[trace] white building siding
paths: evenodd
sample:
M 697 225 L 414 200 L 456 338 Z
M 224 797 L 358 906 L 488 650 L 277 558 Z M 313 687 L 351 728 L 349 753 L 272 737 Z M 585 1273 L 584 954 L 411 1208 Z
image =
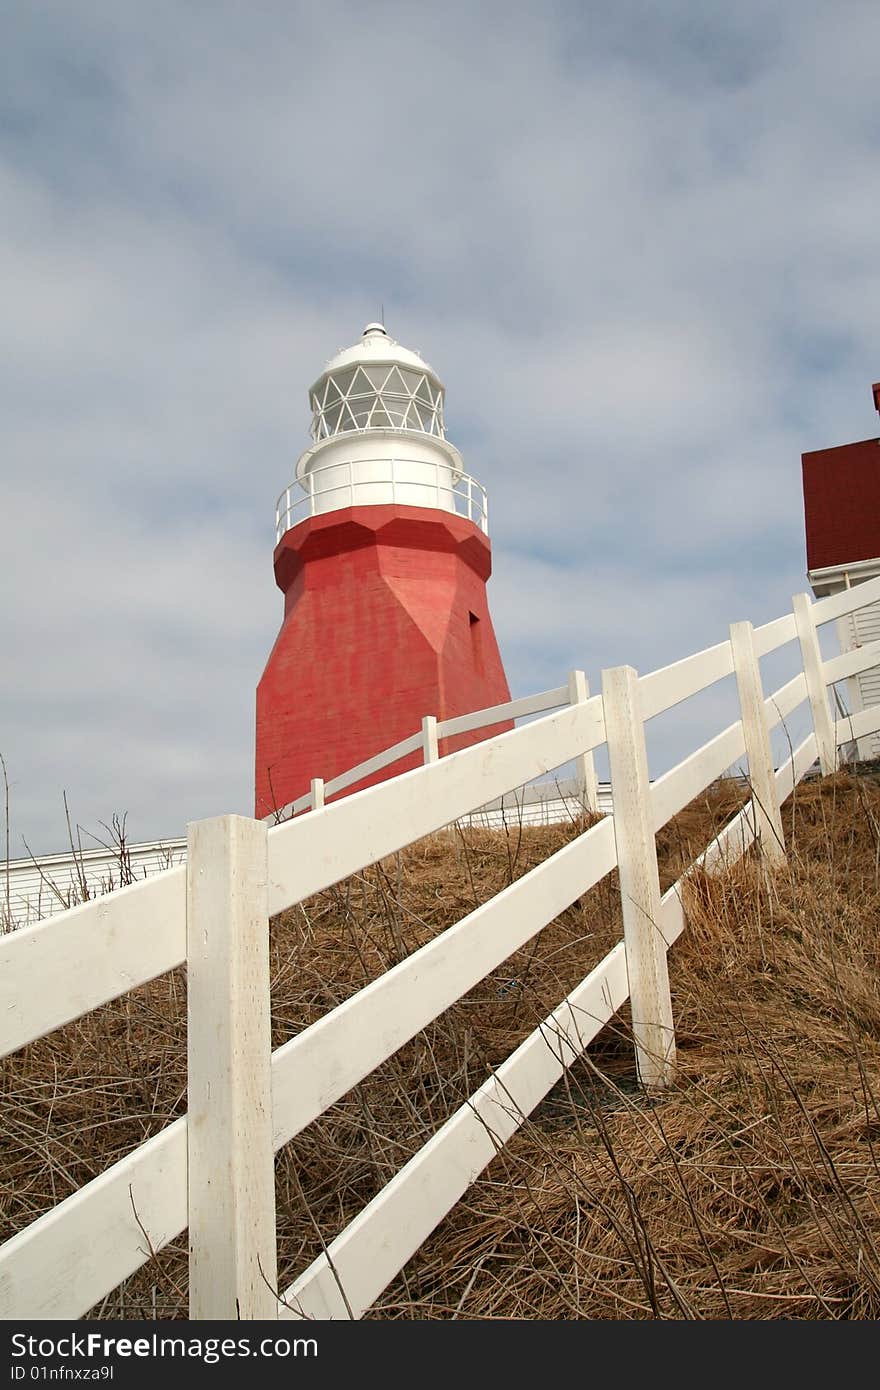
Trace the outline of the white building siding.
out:
M 831 566 L 825 570 L 809 570 L 808 579 L 818 600 L 880 575 L 880 558 L 875 560 L 862 560 L 848 566 Z M 836 620 L 837 638 L 842 652 L 852 652 L 858 646 L 863 646 L 880 638 L 880 603 L 872 603 L 857 613 L 848 613 Z M 880 705 L 880 665 L 847 678 L 847 699 L 849 712 L 857 714 L 871 705 Z M 844 755 L 846 759 L 858 758 L 865 762 L 880 757 L 880 733 L 867 735 L 844 747 Z
M 853 615 L 857 641 L 860 646 L 880 639 L 880 602 L 861 610 Z M 858 675 L 855 679 L 858 683 L 862 708 L 880 704 L 880 666 Z M 875 758 L 880 756 L 880 733 L 874 733 L 859 741 L 859 757 L 864 758 Z
M 8 904 L 7 899 L 7 867 L 5 861 L 0 862 L 0 924 L 21 927 L 54 915 L 83 901 L 185 861 L 187 842 L 184 838 L 127 845 L 123 857 L 118 849 L 97 849 L 10 860 L 8 866 Z
M 846 652 L 880 639 L 880 602 L 836 620 L 836 629 L 841 652 Z M 880 666 L 847 678 L 846 685 L 849 709 L 854 714 L 866 708 L 880 703 Z M 847 576 L 857 581 L 872 578 L 880 573 L 880 561 L 865 563 L 857 574 L 842 570 L 834 573 L 811 572 L 810 579 L 817 597 L 839 592 L 847 586 Z M 853 750 L 854 756 L 861 760 L 871 760 L 880 757 L 880 731 L 858 739 Z

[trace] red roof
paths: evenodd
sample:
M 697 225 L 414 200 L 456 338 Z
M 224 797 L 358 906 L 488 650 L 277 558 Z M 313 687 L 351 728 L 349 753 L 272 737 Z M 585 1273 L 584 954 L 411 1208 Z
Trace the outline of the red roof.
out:
M 802 454 L 807 561 L 809 571 L 865 560 L 880 558 L 880 438 L 863 441 Z M 880 396 L 880 383 L 873 390 Z

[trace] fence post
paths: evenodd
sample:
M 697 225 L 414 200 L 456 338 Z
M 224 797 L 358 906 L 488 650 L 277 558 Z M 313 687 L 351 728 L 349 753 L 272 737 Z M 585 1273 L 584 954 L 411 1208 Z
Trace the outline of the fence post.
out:
M 640 710 L 637 673 L 632 667 L 622 666 L 602 671 L 602 692 L 612 790 L 613 818 L 619 872 L 625 946 L 639 1081 L 646 1087 L 661 1088 L 672 1082 L 675 1068 L 675 1039 L 665 940 L 660 929 L 660 891 L 644 729 Z
M 762 850 L 770 863 L 782 863 L 785 859 L 785 842 L 764 704 L 764 697 L 757 654 L 755 650 L 752 623 L 746 621 L 731 624 L 730 638 L 739 697 L 742 723 L 752 794 L 752 813 L 757 834 L 760 839 Z
M 310 785 L 311 805 L 311 809 L 315 810 L 323 808 L 325 804 L 325 786 L 324 779 L 320 778 L 313 778 Z
M 231 815 L 190 823 L 187 828 L 187 917 L 189 1318 L 193 1320 L 275 1319 L 277 1315 L 274 1162 L 271 1103 L 271 1057 L 267 889 L 267 825 L 239 816 Z
M 591 749 L 587 753 L 578 754 L 575 759 L 575 771 L 579 797 L 584 808 L 593 813 L 598 813 L 598 792 L 593 753 Z M 568 681 L 569 701 L 571 705 L 586 703 L 589 698 L 589 687 L 585 673 L 580 670 L 574 670 L 569 673 Z
M 437 731 L 437 720 L 435 716 L 428 715 L 423 718 L 422 725 L 423 760 L 425 764 L 438 761 L 439 757 L 439 749 Z
M 836 770 L 837 761 L 836 737 L 831 717 L 823 671 L 823 663 L 817 632 L 812 613 L 812 602 L 807 592 L 793 596 L 792 603 L 800 646 L 808 696 L 811 708 L 822 775 L 829 775 Z

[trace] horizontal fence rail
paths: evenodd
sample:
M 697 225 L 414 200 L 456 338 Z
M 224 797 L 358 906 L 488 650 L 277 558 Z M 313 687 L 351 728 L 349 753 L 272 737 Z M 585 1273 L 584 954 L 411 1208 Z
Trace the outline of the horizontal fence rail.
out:
M 815 625 L 819 626 L 880 601 L 880 576 L 815 601 L 811 606 Z
M 880 665 L 880 640 L 878 640 L 829 660 L 826 664 L 826 675 L 829 684 Z
M 696 868 L 711 871 L 741 856 L 757 839 L 771 861 L 784 852 L 779 806 L 817 759 L 820 729 L 838 746 L 880 727 L 880 705 L 830 722 L 827 685 L 880 663 L 880 642 L 822 662 L 815 628 L 880 599 L 880 579 L 816 602 L 798 596 L 794 612 L 757 628 L 735 623 L 728 640 L 641 677 L 625 668 L 603 674 L 603 694 L 590 697 L 582 672 L 558 689 L 443 721 L 427 716 L 419 732 L 325 784 L 315 777 L 309 793 L 284 811 L 313 810 L 267 827 L 231 816 L 207 823 L 189 863 L 0 938 L 0 1043 L 6 1054 L 186 961 L 200 961 L 190 1023 L 190 1073 L 202 1124 L 212 1124 L 211 1095 L 226 1094 L 237 1118 L 213 1128 L 211 1144 L 195 1143 L 184 1115 L 0 1246 L 0 1317 L 78 1318 L 190 1225 L 192 1315 L 209 1318 L 238 1305 L 244 1317 L 267 1316 L 265 1290 L 252 1270 L 274 1268 L 274 1208 L 269 1209 L 270 1157 L 616 868 L 653 902 L 656 931 L 650 945 L 624 910 L 624 937 L 288 1288 L 267 1314 L 287 1318 L 361 1317 L 558 1079 L 629 998 L 649 1029 L 670 1033 L 664 1065 L 652 1067 L 636 1032 L 637 1061 L 643 1085 L 662 1087 L 675 1072 L 666 952 L 686 927 L 684 884 Z M 574 759 L 590 759 L 608 739 L 614 743 L 613 814 L 584 825 L 569 843 L 268 1055 L 268 1032 L 253 1033 L 253 1009 L 229 1010 L 247 996 L 269 1008 L 263 955 L 267 919 Z M 751 778 L 768 755 L 770 733 L 807 699 L 816 727 L 752 796 L 662 898 L 657 885 L 654 834 L 716 779 L 747 756 Z M 731 675 L 736 676 L 740 717 L 649 785 L 644 758 L 644 723 Z M 804 668 L 769 696 L 762 691 L 759 659 L 798 639 Z M 519 718 L 534 721 L 442 757 L 438 741 Z M 242 1097 L 240 1039 L 247 1030 L 255 1067 L 266 1057 L 262 1099 Z M 329 797 L 421 750 L 423 765 L 327 805 Z M 249 1105 L 261 1105 L 260 1151 L 246 1152 Z M 213 1202 L 213 1164 L 223 1165 L 224 1200 Z M 639 984 L 641 968 L 649 967 L 650 990 Z M 227 1040 L 210 1056 L 208 1039 Z M 186 941 L 198 930 L 196 954 Z M 221 915 L 224 937 L 212 935 Z
M 0 936 L 0 1055 L 4 1055 L 183 963 L 186 953 L 185 868 L 180 866 L 67 910 L 48 920 Z
M 628 997 L 626 959 L 621 942 L 543 1024 L 533 1032 L 462 1107 L 448 1121 L 312 1265 L 282 1294 L 280 1317 L 338 1318 L 360 1317 L 405 1264 L 545 1095 Z
M 437 738 L 441 739 L 553 710 L 570 702 L 569 687 L 565 686 L 439 722 L 436 727 Z M 412 735 L 327 781 L 323 785 L 325 799 L 360 782 L 423 748 L 424 744 L 423 732 Z M 264 819 L 275 823 L 315 807 L 311 790 Z

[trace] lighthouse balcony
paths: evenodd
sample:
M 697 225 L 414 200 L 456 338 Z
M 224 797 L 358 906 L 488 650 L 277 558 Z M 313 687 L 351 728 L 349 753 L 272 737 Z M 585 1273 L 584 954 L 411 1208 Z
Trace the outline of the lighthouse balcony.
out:
M 486 491 L 476 479 L 450 466 L 450 462 L 400 457 L 382 459 L 337 459 L 311 468 L 281 493 L 276 508 L 276 545 L 286 532 L 308 518 L 352 506 L 381 505 L 400 505 L 439 509 L 468 519 L 488 535 L 488 501 Z

